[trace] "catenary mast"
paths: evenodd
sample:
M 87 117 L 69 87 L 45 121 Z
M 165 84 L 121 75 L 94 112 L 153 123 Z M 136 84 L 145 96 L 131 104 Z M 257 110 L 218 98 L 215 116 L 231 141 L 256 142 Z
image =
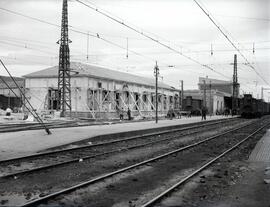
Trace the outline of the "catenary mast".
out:
M 238 100 L 237 100 L 239 95 L 238 92 L 239 84 L 238 84 L 237 67 L 237 56 L 235 53 L 234 58 L 234 63 L 233 80 L 233 87 L 232 104 L 232 115 L 235 115 L 237 112 L 238 104 Z
M 58 87 L 59 97 L 58 108 L 61 112 L 61 116 L 66 116 L 66 111 L 70 111 L 71 113 L 71 102 L 70 75 L 70 56 L 69 43 L 71 42 L 68 37 L 68 4 L 67 0 L 63 0 L 62 14 L 61 31 L 61 39 L 57 42 L 60 44 L 59 55 L 59 60 L 58 81 Z

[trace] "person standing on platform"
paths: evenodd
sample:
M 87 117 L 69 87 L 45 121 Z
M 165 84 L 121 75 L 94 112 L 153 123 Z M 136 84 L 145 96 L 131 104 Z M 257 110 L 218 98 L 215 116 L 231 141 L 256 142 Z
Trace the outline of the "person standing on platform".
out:
M 202 107 L 202 120 L 206 120 L 206 115 L 207 111 L 206 107 Z
M 127 112 L 128 120 L 131 120 L 131 110 L 128 108 Z
M 123 108 L 121 108 L 119 109 L 119 113 L 120 121 L 124 120 L 123 119 Z

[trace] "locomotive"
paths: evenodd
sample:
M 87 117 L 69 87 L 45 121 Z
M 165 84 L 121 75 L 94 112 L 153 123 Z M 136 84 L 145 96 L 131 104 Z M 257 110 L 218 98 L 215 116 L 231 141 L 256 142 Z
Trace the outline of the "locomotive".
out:
M 246 118 L 254 118 L 261 117 L 261 116 L 269 114 L 270 110 L 270 104 L 265 102 L 261 99 L 257 99 L 253 98 L 251 94 L 244 94 L 243 98 L 240 98 L 239 101 L 240 109 L 240 113 L 241 117 Z

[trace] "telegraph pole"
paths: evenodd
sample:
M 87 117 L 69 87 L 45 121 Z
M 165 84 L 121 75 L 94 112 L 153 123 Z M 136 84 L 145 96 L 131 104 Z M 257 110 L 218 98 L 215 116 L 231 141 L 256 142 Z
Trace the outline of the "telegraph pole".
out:
M 127 48 L 126 55 L 127 60 L 129 56 L 129 40 L 127 36 L 127 46 L 126 50 Z
M 181 108 L 181 97 L 182 89 L 181 91 L 182 83 L 180 79 L 179 83 L 180 82 L 179 96 L 179 111 Z
M 71 80 L 70 73 L 70 56 L 69 43 L 71 42 L 68 37 L 68 4 L 67 0 L 63 0 L 62 16 L 61 29 L 61 39 L 57 42 L 60 44 L 59 55 L 59 60 L 58 81 L 58 85 L 59 99 L 58 108 L 61 112 L 62 117 L 66 115 L 66 111 L 69 110 L 71 115 L 71 95 L 70 78 Z
M 234 58 L 234 65 L 233 80 L 233 88 L 232 103 L 232 115 L 233 117 L 234 113 L 236 114 L 237 105 L 238 101 L 237 98 L 238 100 L 238 87 L 239 83 L 238 85 L 237 69 L 237 56 L 235 53 Z
M 203 106 L 206 107 L 206 83 L 204 79 L 203 82 L 204 87 L 203 98 Z
M 157 60 L 156 62 L 156 65 L 154 69 L 155 81 L 155 95 L 156 107 L 155 105 L 156 109 L 155 114 L 155 120 L 157 124 L 158 122 L 158 81 L 159 69 L 157 64 Z
M 211 80 L 210 79 L 209 88 L 210 88 L 209 101 L 210 107 L 209 105 L 210 109 L 209 111 L 210 113 L 210 118 L 213 112 L 212 101 L 212 94 L 211 90 L 212 86 L 211 84 Z
M 89 59 L 89 31 L 87 34 L 87 62 Z
M 183 105 L 184 93 L 184 89 L 183 86 L 184 88 L 183 84 L 183 80 L 181 80 L 181 111 L 183 109 Z

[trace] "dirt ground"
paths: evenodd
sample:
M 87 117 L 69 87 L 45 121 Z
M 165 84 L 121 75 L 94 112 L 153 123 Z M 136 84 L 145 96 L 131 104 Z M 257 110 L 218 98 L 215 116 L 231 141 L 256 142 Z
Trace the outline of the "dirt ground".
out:
M 270 179 L 270 162 L 249 162 L 248 157 L 262 133 L 254 139 L 249 142 L 250 143 L 242 146 L 240 151 L 234 151 L 230 157 L 224 158 L 207 170 L 203 172 L 182 188 L 178 190 L 160 203 L 155 206 L 162 207 L 229 207 L 270 207 L 270 183 L 267 185 L 267 179 Z

